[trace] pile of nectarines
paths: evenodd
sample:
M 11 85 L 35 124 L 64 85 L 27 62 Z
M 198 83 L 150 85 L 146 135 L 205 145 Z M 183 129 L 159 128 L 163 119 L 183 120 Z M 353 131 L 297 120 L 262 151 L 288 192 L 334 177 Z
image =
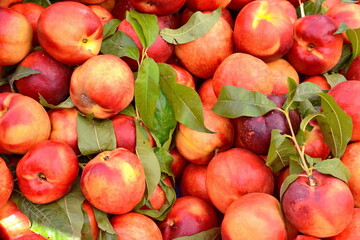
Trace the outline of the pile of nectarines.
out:
M 213 239 L 236 240 L 357 240 L 360 236 L 360 2 L 347 0 L 49 0 L 0 0 L 0 240 L 40 239 L 63 240 L 120 239 L 124 240 Z

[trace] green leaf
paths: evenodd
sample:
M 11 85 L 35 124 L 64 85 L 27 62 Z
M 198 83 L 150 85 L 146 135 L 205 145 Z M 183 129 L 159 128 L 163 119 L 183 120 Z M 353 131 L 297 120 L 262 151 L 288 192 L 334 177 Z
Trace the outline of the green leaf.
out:
M 304 171 L 304 170 L 300 163 L 300 159 L 299 157 L 297 158 L 291 158 L 290 162 L 289 163 L 289 173 L 292 174 L 299 174 Z
M 35 204 L 25 199 L 21 193 L 15 190 L 10 198 L 16 203 L 19 208 L 30 220 L 32 224 L 31 226 L 31 230 L 43 236 L 53 240 L 76 240 L 80 239 L 81 227 L 85 221 L 81 209 L 81 205 L 84 199 L 84 198 L 79 187 L 79 183 L 75 183 L 70 193 L 57 201 L 46 204 Z
M 290 94 L 287 100 L 283 105 L 283 109 L 291 109 L 298 104 L 294 105 L 293 103 L 299 103 L 310 99 L 314 97 L 317 93 L 321 93 L 323 92 L 321 88 L 317 84 L 310 82 L 306 82 L 299 84 L 294 92 L 293 91 L 290 97 Z
M 146 179 L 147 193 L 147 197 L 150 197 L 154 191 L 161 178 L 161 174 L 159 162 L 148 140 L 147 135 L 145 136 L 143 133 L 143 128 L 140 123 L 136 120 L 136 153 L 142 162 L 144 168 Z
M 158 20 L 156 15 L 152 14 L 140 13 L 132 9 L 130 9 L 130 11 L 126 13 L 126 20 L 131 24 L 135 31 L 143 47 L 146 48 L 150 47 L 155 41 L 157 37 L 159 34 L 159 25 Z
M 331 150 L 332 156 L 335 158 L 340 158 L 344 152 L 347 145 L 352 135 L 352 120 L 339 106 L 335 101 L 333 97 L 325 93 L 317 93 L 321 97 L 321 101 L 322 113 L 324 114 L 319 116 L 315 119 L 318 121 L 320 129 L 323 135 L 324 140 Z
M 308 115 L 318 112 L 315 107 L 310 100 L 306 100 L 301 102 L 300 102 L 298 106 L 299 113 L 301 114 L 302 118 L 304 118 Z
M 313 1 L 308 1 L 303 3 L 304 5 L 304 11 L 306 16 L 308 15 L 312 15 L 319 14 L 323 15 L 327 10 L 323 5 L 323 2 L 326 0 L 317 0 Z M 300 11 L 300 7 L 297 8 L 297 13 L 299 19 L 301 16 Z
M 324 174 L 328 174 L 341 180 L 347 183 L 351 176 L 350 171 L 347 166 L 343 164 L 341 160 L 338 158 L 334 158 L 332 159 L 328 159 L 318 162 L 314 167 L 316 170 Z
M 83 211 L 84 219 L 84 223 L 82 227 L 81 234 L 82 234 L 82 238 L 80 238 L 84 240 L 87 239 L 92 239 L 92 230 L 88 216 L 85 211 Z
M 315 158 L 308 156 L 310 155 L 305 154 L 305 159 L 307 163 L 309 168 L 313 168 L 315 164 L 316 164 L 322 161 L 322 159 L 320 158 Z
M 220 227 L 217 227 L 204 231 L 201 232 L 191 236 L 187 236 L 175 238 L 172 240 L 200 240 L 198 239 L 205 240 L 220 240 L 221 238 L 221 231 Z
M 303 118 L 300 124 L 300 127 L 296 136 L 297 141 L 300 146 L 304 144 L 306 140 L 306 136 L 305 134 L 307 130 L 311 130 L 312 128 L 309 123 L 310 123 L 311 120 L 314 119 L 319 116 L 323 116 L 324 115 L 320 112 L 315 112 L 315 113 L 307 115 L 305 118 Z
M 78 145 L 80 151 L 82 155 L 86 155 L 98 153 L 103 151 L 112 150 L 116 149 L 116 139 L 113 125 L 111 119 L 94 119 L 92 114 L 85 116 L 78 112 L 77 123 Z
M 348 30 L 349 29 L 351 28 L 346 24 L 347 23 L 341 22 L 338 29 L 334 34 L 335 36 L 335 34 L 339 34 L 344 32 Z
M 114 55 L 120 58 L 123 57 L 128 57 L 135 60 L 139 60 L 140 55 L 139 50 L 136 44 L 135 43 L 128 35 L 121 31 L 116 31 L 114 34 L 102 41 L 101 49 L 101 53 Z
M 346 32 L 346 34 L 350 41 L 352 46 L 352 54 L 353 52 L 352 58 L 354 59 L 358 56 L 360 55 L 360 28 L 356 28 L 358 29 L 348 29 Z
M 85 199 L 81 191 L 79 181 L 76 181 L 73 186 L 71 191 L 62 198 L 57 201 L 57 203 L 62 209 L 68 218 L 72 231 L 72 236 L 76 239 L 80 239 L 81 237 L 81 233 L 82 227 L 84 223 L 84 218 L 82 210 L 82 203 Z
M 118 19 L 111 19 L 111 20 L 104 24 L 103 27 L 103 33 L 102 38 L 105 39 L 110 36 L 114 34 L 117 30 L 119 26 L 121 21 Z
M 330 72 L 334 72 L 337 73 L 341 71 L 341 70 L 345 70 L 346 73 L 352 59 L 352 54 L 353 54 L 351 49 L 350 48 L 350 44 L 343 44 L 342 50 L 342 54 L 339 61 L 338 62 L 330 71 Z
M 126 108 L 122 110 L 119 114 L 123 114 L 129 116 L 135 117 L 136 115 L 134 106 L 131 104 L 129 104 Z
M 96 240 L 117 240 L 119 239 L 117 234 L 111 234 L 105 231 L 101 230 L 100 229 L 98 239 Z M 85 238 L 84 240 L 86 240 Z
M 109 219 L 107 213 L 104 212 L 94 207 L 93 208 L 95 217 L 98 224 L 98 227 L 105 232 L 111 234 L 116 234 L 116 233 L 112 225 L 111 224 Z
M 161 172 L 164 173 L 169 176 L 174 177 L 174 175 L 171 169 L 171 164 L 172 166 L 173 159 L 172 155 L 168 152 L 168 149 L 161 148 L 159 147 L 155 147 L 154 150 L 157 158 L 159 162 Z
M 272 128 L 270 145 L 268 153 L 266 160 L 266 165 L 270 167 L 273 172 L 277 172 L 281 170 L 283 168 L 289 165 L 291 158 L 297 158 L 299 155 L 291 141 L 284 135 L 281 134 L 281 130 L 277 129 L 273 129 Z
M 272 101 L 268 99 L 265 95 L 259 92 L 254 91 L 250 91 L 243 88 L 227 85 L 223 86 L 219 95 L 218 100 L 214 107 L 211 109 L 217 114 L 225 117 L 232 118 L 236 118 L 242 116 L 256 117 L 261 116 L 272 110 L 277 109 L 276 104 Z
M 339 83 L 346 81 L 348 80 L 344 77 L 344 75 L 337 73 L 330 74 L 326 73 L 324 73 L 323 76 L 324 76 L 331 87 L 332 88 Z
M 218 9 L 209 14 L 202 13 L 201 11 L 198 11 L 191 15 L 191 16 L 187 23 L 177 29 L 164 28 L 160 32 L 161 37 L 167 42 L 173 44 L 182 44 L 190 42 L 195 40 L 206 34 L 217 22 L 222 11 L 220 6 Z
M 69 108 L 73 108 L 75 107 L 74 103 L 73 103 L 71 98 L 69 97 L 64 101 L 60 103 L 57 105 L 49 104 L 39 93 L 40 104 L 45 107 L 52 109 L 56 109 Z
M 163 63 L 158 63 L 159 68 L 160 72 L 160 86 L 171 106 L 173 110 L 175 115 L 175 119 L 179 122 L 190 128 L 200 132 L 213 133 L 205 127 L 204 123 L 203 108 L 201 100 L 199 96 L 195 90 L 187 86 L 180 84 L 176 83 L 176 76 L 175 72 L 173 68 L 167 64 Z
M 159 69 L 157 63 L 151 58 L 145 58 L 139 67 L 139 69 L 135 83 L 135 102 L 136 108 L 139 113 L 142 120 L 148 128 L 152 128 L 153 124 L 154 114 L 159 97 L 160 93 L 159 80 Z
M 158 99 L 155 110 L 154 114 L 153 123 L 151 128 L 149 128 L 151 133 L 155 136 L 158 141 L 157 146 L 161 146 L 171 137 L 171 133 L 172 133 L 177 124 L 174 113 L 171 107 L 169 102 L 162 91 L 160 91 L 159 99 Z
M 147 201 L 146 202 L 146 198 L 143 198 L 143 201 L 135 207 L 134 211 L 143 214 L 159 221 L 160 221 L 164 220 L 166 216 L 170 211 L 176 199 L 176 193 L 173 187 L 169 186 L 162 180 L 160 180 L 159 184 L 162 189 L 164 190 L 166 197 L 166 201 L 160 209 L 156 210 L 152 208 L 151 204 Z M 148 207 L 148 209 L 145 209 L 144 206 Z
M 25 3 L 30 2 L 35 3 L 39 5 L 44 7 L 45 8 L 51 5 L 51 4 L 50 0 L 23 0 L 22 3 Z
M 300 175 L 298 174 L 290 174 L 288 177 L 287 176 L 281 186 L 280 191 L 280 199 L 282 199 L 282 197 L 292 182 L 293 183 Z
M 31 75 L 41 73 L 41 71 L 34 70 L 30 68 L 24 66 L 18 65 L 15 71 L 11 77 L 9 81 L 10 86 L 13 92 L 15 92 L 14 83 L 14 81 L 27 77 Z

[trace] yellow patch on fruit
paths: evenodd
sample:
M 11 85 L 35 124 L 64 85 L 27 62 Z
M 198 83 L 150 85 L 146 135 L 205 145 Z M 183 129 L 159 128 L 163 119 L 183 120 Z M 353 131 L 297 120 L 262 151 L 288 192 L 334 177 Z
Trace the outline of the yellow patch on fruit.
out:
M 266 20 L 272 22 L 272 20 L 276 19 L 270 12 L 269 14 L 268 8 L 269 10 L 268 5 L 270 5 L 266 2 L 263 2 L 260 6 L 257 12 L 255 13 L 254 20 L 252 24 L 252 28 L 255 29 L 257 28 L 261 21 Z
M 127 162 L 123 162 L 120 167 L 121 167 L 123 179 L 125 182 L 130 184 L 137 181 L 137 177 L 139 173 L 128 163 Z

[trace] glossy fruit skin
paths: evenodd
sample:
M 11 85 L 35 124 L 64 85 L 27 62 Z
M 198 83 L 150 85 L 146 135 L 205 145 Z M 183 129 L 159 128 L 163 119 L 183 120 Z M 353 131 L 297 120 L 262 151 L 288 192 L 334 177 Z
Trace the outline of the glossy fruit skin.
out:
M 81 189 L 86 199 L 95 207 L 107 213 L 114 214 L 123 214 L 131 211 L 141 200 L 145 191 L 145 175 L 143 166 L 141 161 L 135 154 L 124 148 L 117 148 L 111 151 L 105 151 L 100 153 L 90 160 L 83 170 L 80 181 Z
M 334 34 L 338 28 L 334 20 L 324 15 L 308 15 L 297 20 L 294 24 L 294 43 L 292 47 L 286 55 L 286 58 L 293 67 L 299 72 L 308 75 L 314 75 L 323 73 L 328 71 L 336 65 L 341 57 L 343 42 L 343 38 L 341 34 Z
M 77 65 L 82 63 L 99 53 L 102 41 L 102 24 L 98 16 L 88 7 L 82 3 L 70 1 L 66 1 L 64 2 L 58 2 L 51 5 L 44 10 L 40 16 L 37 25 L 38 31 L 37 31 L 39 43 L 44 49 L 48 53 L 54 58 L 60 62 L 70 65 Z M 59 22 L 65 23 L 59 25 Z
M 32 46 L 33 35 L 33 31 L 31 25 L 24 15 L 10 8 L 6 8 L 0 7 L 0 46 L 1 50 L 0 55 L 0 66 L 5 66 L 18 64 L 30 51 Z
M 231 149 L 217 154 L 210 162 L 207 169 L 206 184 L 207 191 L 211 201 L 220 212 L 224 213 L 231 203 L 236 199 L 250 192 L 260 192 L 272 194 L 274 189 L 274 178 L 272 172 L 265 164 L 262 158 L 250 151 L 242 148 L 233 148 Z
M 285 220 L 282 212 L 280 203 L 276 198 L 269 194 L 263 193 L 249 193 L 237 199 L 227 208 L 221 226 L 222 240 L 229 240 L 241 239 L 246 240 L 287 240 L 287 234 Z
M 182 8 L 186 1 L 187 0 L 179 0 L 175 1 L 171 0 L 130 0 L 131 4 L 135 7 L 136 10 L 140 12 L 158 15 L 171 15 L 177 12 Z
M 262 155 L 267 155 L 269 149 L 272 129 L 277 129 L 281 130 L 281 134 L 291 134 L 290 128 L 285 116 L 283 113 L 277 110 L 273 110 L 260 117 L 240 117 L 233 120 L 235 128 L 235 146 L 245 148 L 252 151 L 257 154 Z M 293 128 L 295 135 L 298 131 L 300 126 L 301 118 L 300 113 L 296 110 L 290 110 L 290 117 Z M 276 106 L 280 108 L 286 100 L 285 96 L 279 95 L 269 95 L 267 98 L 275 102 Z
M 357 240 L 360 235 L 360 208 L 354 208 L 354 211 L 350 222 L 342 232 L 337 235 L 325 240 Z
M 159 228 L 153 220 L 145 215 L 138 213 L 134 212 L 130 212 L 122 215 L 116 215 L 110 218 L 110 221 L 115 231 L 118 235 L 118 240 L 133 240 L 137 239 L 158 240 L 163 240 L 161 232 Z
M 284 213 L 287 219 L 299 232 L 315 237 L 322 238 L 331 237 L 340 233 L 350 222 L 354 207 L 354 200 L 350 190 L 346 183 L 341 180 L 330 175 L 326 175 L 318 172 L 317 170 L 313 170 L 313 177 L 315 178 L 316 186 L 310 186 L 308 176 L 300 176 L 293 182 L 290 185 L 282 197 L 282 205 Z
M 0 177 L 1 175 L 0 182 L 0 208 L 6 204 L 10 197 L 13 190 L 14 184 L 14 180 L 13 176 L 4 159 L 0 157 Z
M 69 89 L 72 70 L 70 67 L 57 61 L 44 51 L 36 51 L 27 55 L 24 60 L 20 64 L 20 66 L 28 67 L 41 73 L 31 75 L 17 80 L 15 83 L 16 88 L 18 92 L 24 95 L 29 96 L 38 101 L 39 101 L 39 94 L 50 104 L 57 105 L 66 100 L 69 95 Z
M 176 200 L 171 210 L 163 221 L 159 222 L 158 225 L 161 231 L 164 240 L 170 240 L 174 238 L 185 236 L 189 236 L 218 226 L 219 224 L 217 216 L 215 210 L 211 204 L 199 198 L 191 196 L 184 196 L 176 199 Z
M 40 142 L 27 151 L 25 155 L 21 158 L 16 167 L 16 175 L 18 179 L 18 184 L 21 192 L 25 198 L 34 203 L 39 204 L 46 204 L 57 200 L 64 196 L 69 192 L 79 173 L 79 165 L 77 157 L 75 153 L 70 146 L 64 143 L 50 140 L 47 140 Z M 60 171 L 63 174 L 59 174 Z
M 49 118 L 46 111 L 40 103 L 31 98 L 18 93 L 9 92 L 5 93 L 0 93 L 0 148 L 0 153 L 7 154 L 17 154 L 24 155 L 33 145 L 49 138 L 51 127 Z

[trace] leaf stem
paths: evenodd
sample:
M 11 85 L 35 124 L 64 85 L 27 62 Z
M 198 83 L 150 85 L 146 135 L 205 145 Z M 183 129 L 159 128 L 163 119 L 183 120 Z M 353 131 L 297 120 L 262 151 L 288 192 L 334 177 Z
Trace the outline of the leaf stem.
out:
M 299 1 L 299 5 L 301 14 L 301 17 L 305 17 L 304 4 L 301 0 L 297 0 Z

